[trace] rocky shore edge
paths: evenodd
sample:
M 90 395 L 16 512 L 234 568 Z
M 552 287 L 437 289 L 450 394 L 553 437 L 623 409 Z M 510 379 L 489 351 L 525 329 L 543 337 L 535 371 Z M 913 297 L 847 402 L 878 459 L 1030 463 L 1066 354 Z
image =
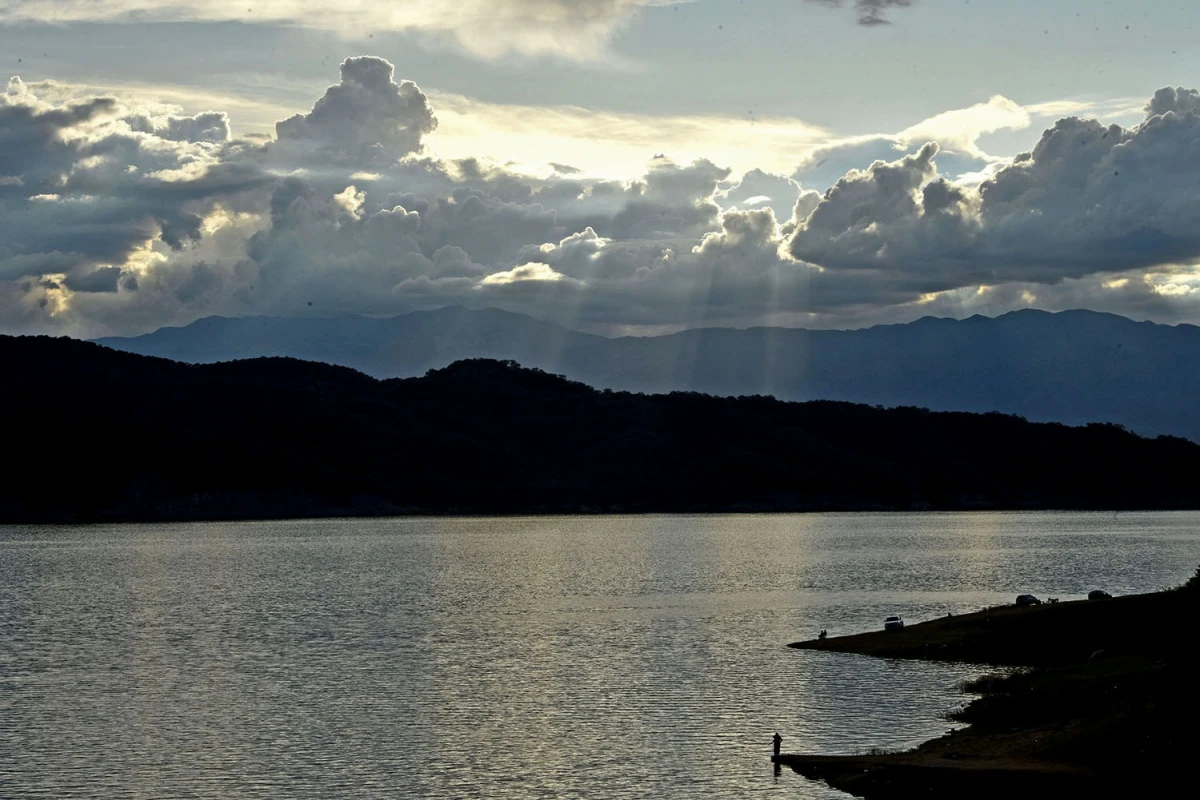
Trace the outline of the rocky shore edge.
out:
M 781 754 L 776 763 L 863 798 L 1129 797 L 1191 784 L 1200 708 L 1195 621 L 1200 610 L 1200 571 L 1186 586 L 1148 594 L 1021 607 L 1007 606 L 922 622 L 899 631 L 881 631 L 791 643 L 790 647 L 883 657 L 992 664 L 1004 669 L 963 687 L 980 696 L 950 718 L 969 725 L 906 752 L 845 756 Z

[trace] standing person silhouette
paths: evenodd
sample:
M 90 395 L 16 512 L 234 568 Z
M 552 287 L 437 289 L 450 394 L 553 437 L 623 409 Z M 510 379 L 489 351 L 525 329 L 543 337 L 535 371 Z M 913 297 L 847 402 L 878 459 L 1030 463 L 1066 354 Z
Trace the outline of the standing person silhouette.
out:
M 773 752 L 775 757 L 779 757 L 780 753 L 782 738 L 778 732 L 776 731 L 773 737 Z

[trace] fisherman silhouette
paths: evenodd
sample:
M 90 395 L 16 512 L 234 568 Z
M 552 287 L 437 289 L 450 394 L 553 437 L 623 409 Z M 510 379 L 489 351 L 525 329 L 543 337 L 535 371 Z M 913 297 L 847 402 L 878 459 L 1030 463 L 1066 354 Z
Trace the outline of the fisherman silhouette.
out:
M 778 732 L 775 732 L 773 739 L 773 746 L 774 756 L 777 757 L 780 755 L 780 750 L 781 746 L 782 738 Z

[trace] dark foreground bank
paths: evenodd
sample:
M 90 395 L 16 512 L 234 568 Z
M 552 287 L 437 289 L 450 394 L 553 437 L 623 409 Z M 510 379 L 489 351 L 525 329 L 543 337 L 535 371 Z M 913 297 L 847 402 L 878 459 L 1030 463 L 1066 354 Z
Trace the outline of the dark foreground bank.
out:
M 420 378 L 377 380 L 349 369 L 276 357 L 199 366 L 125 353 L 69 339 L 0 336 L 0 412 L 8 425 L 8 475 L 0 487 L 0 521 L 184 520 L 349 515 L 969 509 L 1200 509 L 1200 445 L 1178 438 L 1143 439 L 1111 424 L 1069 427 L 996 414 L 936 413 L 914 408 L 887 409 L 836 402 L 785 403 L 765 396 L 723 398 L 691 393 L 648 395 L 603 391 L 513 363 L 481 360 L 458 362 Z
M 930 621 L 893 632 L 880 632 L 791 644 L 794 648 L 831 650 L 882 657 L 967 661 L 1028 668 L 982 678 L 966 689 L 982 695 L 953 717 L 971 725 L 904 753 L 853 756 L 781 755 L 779 761 L 802 774 L 864 798 L 962 798 L 1182 796 L 1193 792 L 1195 747 L 1200 740 L 1200 698 L 1195 621 L 1200 610 L 1200 573 L 1184 588 L 1152 594 L 1021 608 L 1010 607 Z

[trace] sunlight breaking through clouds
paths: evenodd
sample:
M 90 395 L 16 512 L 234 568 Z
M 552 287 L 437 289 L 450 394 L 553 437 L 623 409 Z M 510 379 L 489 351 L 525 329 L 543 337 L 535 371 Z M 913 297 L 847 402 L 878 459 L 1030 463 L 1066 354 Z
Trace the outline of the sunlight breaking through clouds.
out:
M 549 265 L 537 263 L 529 263 L 505 271 L 493 273 L 484 277 L 481 282 L 483 286 L 508 284 L 523 281 L 556 281 L 563 280 L 566 276 L 554 271 Z
M 987 102 L 938 114 L 900 132 L 896 138 L 908 146 L 934 140 L 944 149 L 954 150 L 979 159 L 993 158 L 979 149 L 978 140 L 985 134 L 1003 130 L 1023 130 L 1031 125 L 1030 115 L 1026 109 L 1006 97 L 995 95 Z
M 131 96 L 100 96 L 65 84 L 10 82 L 0 101 L 0 318 L 7 331 L 130 333 L 210 315 L 387 314 L 453 304 L 500 307 L 603 332 L 784 321 L 841 325 L 916 315 L 1086 305 L 1136 313 L 1197 314 L 1200 284 L 1188 265 L 1200 259 L 1194 175 L 1200 170 L 1200 95 L 1185 89 L 1162 89 L 1149 100 L 1141 122 L 1127 128 L 1069 116 L 1054 123 L 1025 155 L 985 163 L 977 140 L 990 130 L 1028 128 L 1029 111 L 1003 97 L 936 116 L 894 135 L 841 139 L 798 122 L 778 143 L 773 169 L 752 168 L 751 150 L 737 151 L 734 126 L 713 132 L 705 120 L 594 113 L 578 108 L 536 109 L 441 100 L 396 74 L 385 59 L 365 55 L 343 61 L 339 81 L 315 96 L 310 108 L 279 121 L 275 140 L 238 138 L 230 115 L 203 107 L 190 112 Z M 650 158 L 582 153 L 586 169 L 559 161 L 560 151 L 485 137 L 510 125 L 523 134 L 550 127 L 561 140 L 635 138 L 650 152 L 656 123 L 666 132 L 657 145 L 693 143 Z M 805 163 L 818 155 L 837 169 L 830 185 L 811 182 Z M 531 164 L 513 164 L 495 156 L 524 146 Z M 452 147 L 440 139 L 460 125 L 471 130 Z M 976 173 L 963 180 L 960 165 L 976 165 Z
M 493 158 L 531 166 L 555 162 L 583 168 L 589 173 L 613 178 L 626 177 L 639 168 L 652 153 L 665 152 L 680 160 L 705 158 L 746 170 L 757 167 L 775 171 L 790 170 L 801 155 L 836 138 L 831 132 L 798 119 L 733 117 L 712 115 L 659 115 L 597 111 L 578 106 L 540 106 L 488 103 L 458 95 L 435 92 L 430 94 L 442 124 L 429 141 L 430 147 L 446 158 L 461 158 L 486 153 Z

